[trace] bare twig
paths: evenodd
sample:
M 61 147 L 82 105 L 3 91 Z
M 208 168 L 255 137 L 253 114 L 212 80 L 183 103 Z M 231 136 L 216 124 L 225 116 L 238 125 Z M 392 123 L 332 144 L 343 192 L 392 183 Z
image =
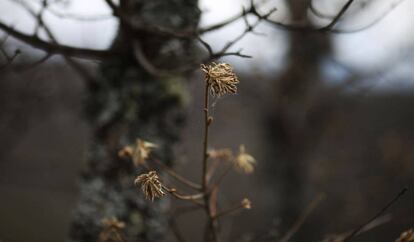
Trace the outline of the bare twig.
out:
M 366 222 L 361 225 L 357 228 L 344 239 L 343 242 L 345 242 L 349 241 L 353 238 L 362 230 L 369 224 L 371 223 L 378 218 L 383 214 L 394 204 L 406 193 L 408 189 L 406 188 L 404 188 L 388 203 L 375 215 L 370 219 Z
M 327 31 L 332 29 L 338 22 L 347 11 L 350 7 L 354 1 L 355 0 L 348 0 L 341 9 L 338 13 L 333 19 L 326 27 L 322 28 L 323 30 Z
M 176 189 L 174 188 L 169 188 L 165 186 L 163 186 L 164 189 L 172 195 L 177 198 L 177 199 L 190 201 L 199 206 L 204 208 L 205 206 L 206 205 L 199 201 L 199 200 L 206 196 L 205 193 L 201 193 L 189 195 L 185 195 L 178 193 Z
M 239 203 L 235 204 L 231 207 L 223 211 L 219 212 L 216 214 L 215 214 L 213 218 L 216 219 L 217 219 L 224 216 L 232 214 L 240 210 L 245 209 L 245 207 L 242 203 L 238 202 Z
M 58 41 L 52 32 L 44 22 L 43 19 L 43 13 L 48 9 L 48 5 L 46 1 L 43 1 L 42 7 L 38 14 L 24 1 L 19 0 L 14 2 L 23 7 L 31 16 L 37 20 L 37 26 L 34 33 L 37 37 L 37 32 L 41 27 L 45 31 L 48 37 L 54 45 L 59 45 Z M 85 79 L 90 87 L 95 85 L 96 80 L 78 63 L 62 52 L 62 54 L 66 62 Z M 32 68 L 41 64 L 48 60 L 53 54 L 48 51 L 45 56 L 39 60 L 32 64 L 27 67 Z
M 162 168 L 167 174 L 176 179 L 176 180 L 189 187 L 196 190 L 200 190 L 201 188 L 202 187 L 198 184 L 189 180 L 186 178 L 180 175 L 169 167 L 163 163 L 156 159 L 150 159 L 150 161 L 152 161 Z
M 1 22 L 0 23 L 0 29 L 4 31 L 13 37 L 35 48 L 40 49 L 49 53 L 62 54 L 69 56 L 78 57 L 88 59 L 99 60 L 114 56 L 116 53 L 112 50 L 96 50 L 85 48 L 81 48 L 73 47 L 61 44 L 56 44 L 45 41 L 41 39 L 36 36 L 32 36 L 18 31 L 13 28 L 8 26 Z
M 301 227 L 308 217 L 312 212 L 319 204 L 325 198 L 325 194 L 319 194 L 308 206 L 303 213 L 295 222 L 293 225 L 287 232 L 280 240 L 280 242 L 288 242 L 292 237 Z
M 275 26 L 284 30 L 290 31 L 311 32 L 316 32 L 336 34 L 348 34 L 362 31 L 372 27 L 378 23 L 388 15 L 394 9 L 405 0 L 401 0 L 391 4 L 390 8 L 380 16 L 374 20 L 370 23 L 362 27 L 350 30 L 335 28 L 335 25 L 340 21 L 351 6 L 355 0 L 348 0 L 343 6 L 338 13 L 334 16 L 327 16 L 321 13 L 314 8 L 311 3 L 309 7 L 312 12 L 319 17 L 324 18 L 332 18 L 331 22 L 325 26 L 321 27 L 317 27 L 307 24 L 292 24 L 279 22 L 271 19 L 260 14 L 256 11 L 251 13 L 259 18 L 263 18 L 267 22 Z

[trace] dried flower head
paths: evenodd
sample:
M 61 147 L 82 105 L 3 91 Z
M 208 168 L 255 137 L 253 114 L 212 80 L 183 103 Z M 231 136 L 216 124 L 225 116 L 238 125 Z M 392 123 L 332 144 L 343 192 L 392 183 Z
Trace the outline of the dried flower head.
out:
M 396 242 L 414 242 L 414 228 L 411 229 L 406 231 L 402 233 L 398 239 L 397 238 Z
M 158 146 L 154 144 L 143 140 L 138 138 L 135 145 L 129 145 L 125 147 L 118 152 L 118 156 L 122 158 L 127 157 L 131 157 L 133 162 L 135 166 L 139 166 L 145 164 L 145 161 L 149 156 L 153 149 L 157 147 Z
M 251 202 L 248 198 L 244 198 L 241 202 L 241 204 L 242 208 L 247 209 L 251 209 Z
M 125 228 L 125 223 L 120 221 L 115 217 L 110 217 L 112 218 L 104 218 L 102 221 L 103 226 L 106 228 L 115 228 L 120 230 L 124 228 Z
M 113 241 L 117 242 L 121 242 L 123 241 L 121 231 L 125 228 L 125 224 L 114 217 L 110 218 L 106 218 L 102 220 L 103 228 L 100 233 L 98 237 L 98 242 Z
M 161 197 L 165 195 L 165 193 L 163 190 L 163 186 L 159 179 L 158 175 L 157 175 L 156 171 L 151 171 L 148 173 L 139 175 L 135 180 L 134 183 L 137 187 L 138 186 L 140 185 L 143 192 L 146 198 L 147 199 L 152 201 L 156 198 Z
M 118 151 L 118 157 L 123 158 L 132 157 L 133 151 L 133 146 L 128 145 L 128 146 L 123 147 L 122 149 Z
M 208 154 L 210 158 L 219 160 L 230 161 L 233 157 L 232 151 L 230 149 L 226 148 L 224 149 L 214 149 L 209 151 Z
M 226 94 L 233 94 L 237 93 L 237 85 L 239 81 L 237 77 L 233 71 L 231 66 L 226 63 L 214 63 L 214 62 L 209 65 L 201 65 L 201 69 L 205 74 L 205 80 L 207 81 L 208 87 L 212 96 L 216 96 L 220 97 Z
M 254 166 L 256 162 L 255 158 L 246 152 L 245 149 L 244 145 L 240 145 L 239 152 L 235 159 L 234 160 L 235 165 L 238 170 L 246 174 L 249 174 L 253 172 L 254 170 Z

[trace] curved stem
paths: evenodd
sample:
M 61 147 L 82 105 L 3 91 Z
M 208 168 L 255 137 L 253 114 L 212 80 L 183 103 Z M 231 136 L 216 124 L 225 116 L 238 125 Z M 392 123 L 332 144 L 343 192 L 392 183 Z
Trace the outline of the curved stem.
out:
M 198 201 L 200 199 L 206 196 L 205 195 L 204 193 L 193 194 L 191 195 L 185 195 L 178 193 L 176 189 L 174 188 L 169 188 L 163 185 L 163 189 L 168 192 L 173 196 L 177 198 L 177 199 L 190 201 L 198 205 L 199 206 L 204 208 L 205 206 L 202 202 Z
M 243 204 L 239 203 L 230 208 L 226 210 L 220 212 L 216 214 L 213 218 L 214 219 L 218 219 L 216 218 L 222 217 L 226 215 L 228 215 L 242 209 L 244 209 L 244 208 Z
M 198 184 L 194 182 L 191 181 L 175 172 L 175 171 L 163 163 L 156 159 L 149 159 L 152 161 L 162 168 L 167 174 L 174 178 L 178 181 L 185 185 L 186 185 L 191 188 L 197 190 L 201 190 L 202 187 Z

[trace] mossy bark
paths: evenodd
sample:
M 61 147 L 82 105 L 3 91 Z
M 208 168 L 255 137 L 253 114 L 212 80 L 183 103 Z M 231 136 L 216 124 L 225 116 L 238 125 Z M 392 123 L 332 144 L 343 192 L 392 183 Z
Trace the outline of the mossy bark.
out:
M 112 46 L 124 54 L 101 63 L 99 81 L 89 87 L 86 102 L 86 114 L 94 131 L 93 138 L 88 158 L 89 162 L 82 176 L 80 185 L 81 193 L 79 203 L 75 212 L 70 232 L 70 240 L 75 241 L 93 242 L 97 240 L 103 218 L 114 216 L 126 223 L 125 233 L 130 241 L 163 241 L 167 227 L 165 212 L 168 207 L 168 200 L 157 201 L 153 203 L 144 200 L 139 190 L 133 186 L 133 181 L 139 170 L 130 161 L 119 159 L 116 154 L 122 146 L 133 143 L 138 136 L 158 144 L 157 154 L 167 163 L 171 164 L 173 160 L 172 147 L 177 140 L 184 121 L 183 102 L 184 95 L 183 82 L 184 75 L 165 78 L 159 78 L 148 73 L 138 64 L 133 54 L 133 41 L 139 40 L 146 55 L 155 65 L 167 68 L 171 67 L 170 63 L 184 64 L 185 60 L 194 55 L 193 40 L 179 40 L 142 31 L 132 36 L 121 26 Z M 179 31 L 196 27 L 200 16 L 196 0 L 153 0 L 149 1 L 139 0 L 120 1 L 122 9 L 133 22 L 159 26 Z

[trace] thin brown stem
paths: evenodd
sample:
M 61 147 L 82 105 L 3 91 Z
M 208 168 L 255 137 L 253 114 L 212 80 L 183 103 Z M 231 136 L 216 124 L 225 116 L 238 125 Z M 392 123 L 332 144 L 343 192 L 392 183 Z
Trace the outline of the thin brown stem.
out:
M 174 188 L 169 188 L 165 186 L 163 186 L 163 189 L 168 192 L 173 196 L 177 198 L 177 199 L 189 201 L 193 202 L 195 204 L 200 207 L 205 208 L 205 204 L 204 204 L 198 200 L 202 199 L 206 195 L 203 193 L 194 194 L 190 195 L 185 195 L 178 193 L 176 189 Z
M 223 211 L 217 213 L 214 217 L 214 219 L 219 219 L 217 218 L 222 217 L 233 213 L 238 211 L 242 209 L 245 209 L 244 205 L 241 203 L 237 203 L 239 204 L 236 204 L 230 208 L 227 209 Z
M 204 135 L 203 144 L 202 165 L 202 189 L 206 191 L 207 183 L 208 183 L 207 176 L 207 169 L 208 155 L 207 151 L 208 145 L 208 141 L 209 123 L 208 118 L 209 120 L 209 110 L 208 105 L 209 105 L 208 80 L 206 80 L 205 83 L 204 103 L 204 107 L 203 112 L 204 110 Z
M 205 234 L 205 238 L 206 242 L 218 242 L 218 238 L 217 227 L 216 221 L 214 220 L 217 198 L 215 194 L 208 192 L 209 190 L 208 185 L 209 181 L 208 170 L 208 154 L 207 150 L 208 146 L 208 139 L 209 127 L 212 121 L 209 115 L 209 89 L 208 78 L 205 82 L 204 105 L 203 111 L 204 113 L 204 134 L 203 143 L 202 166 L 202 191 L 204 195 L 204 209 L 206 213 L 208 219 Z
M 149 160 L 155 163 L 160 167 L 169 175 L 178 181 L 185 185 L 186 185 L 191 188 L 197 190 L 201 190 L 201 186 L 200 185 L 196 183 L 191 181 L 175 172 L 175 171 L 163 163 L 156 159 L 151 159 Z

